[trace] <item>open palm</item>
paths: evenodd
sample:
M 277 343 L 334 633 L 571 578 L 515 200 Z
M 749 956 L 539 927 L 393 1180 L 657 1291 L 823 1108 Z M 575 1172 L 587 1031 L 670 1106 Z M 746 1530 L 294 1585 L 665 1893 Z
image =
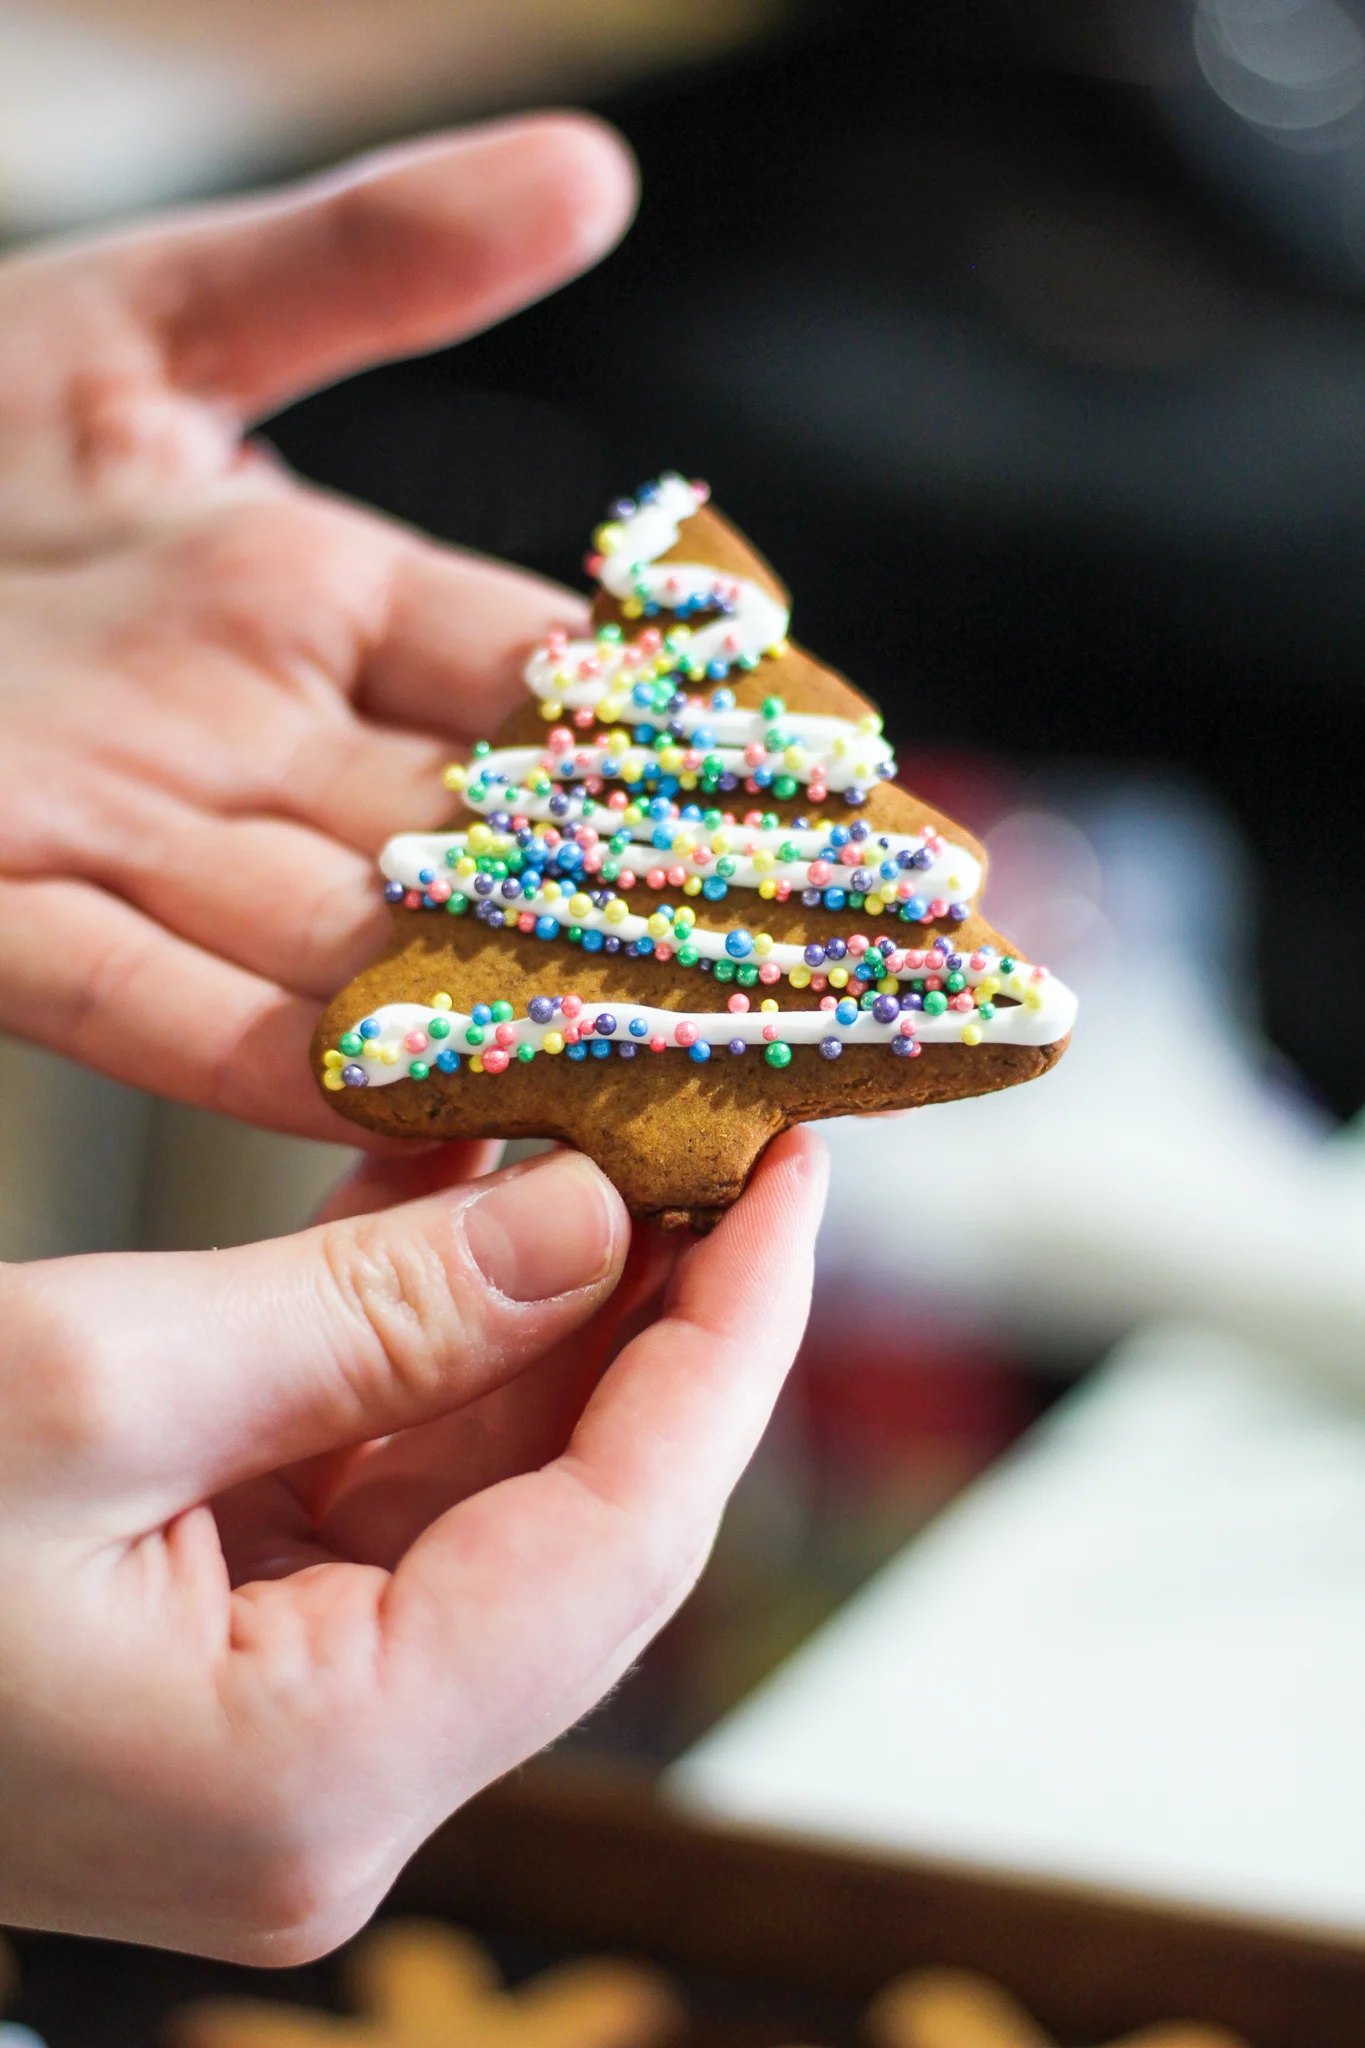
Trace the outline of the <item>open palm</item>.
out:
M 280 1129 L 332 1138 L 337 1126 L 310 1083 L 305 1052 L 319 1006 L 373 950 L 388 922 L 373 881 L 373 856 L 394 822 L 437 824 L 445 807 L 438 769 L 453 746 L 496 724 L 516 690 L 520 655 L 551 621 L 574 619 L 578 601 L 535 579 L 444 547 L 301 484 L 243 438 L 252 423 L 302 391 L 383 358 L 441 344 L 504 316 L 594 261 L 622 230 L 632 205 L 632 175 L 619 143 L 587 119 L 546 116 L 390 152 L 291 194 L 214 209 L 119 238 L 14 260 L 0 270 L 0 1024 L 130 1083 Z

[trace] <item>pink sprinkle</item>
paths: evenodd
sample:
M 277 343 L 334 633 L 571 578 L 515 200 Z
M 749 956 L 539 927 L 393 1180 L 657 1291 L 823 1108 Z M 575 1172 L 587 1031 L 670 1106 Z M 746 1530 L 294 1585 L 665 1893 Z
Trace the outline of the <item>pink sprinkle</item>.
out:
M 761 827 L 763 814 L 757 810 L 749 810 L 744 816 L 743 823 L 746 827 L 751 829 Z
M 622 812 L 627 807 L 627 798 L 623 790 L 613 790 L 607 800 L 608 807 Z
M 654 958 L 661 962 L 666 962 L 672 959 L 674 952 L 674 948 L 666 942 L 660 942 L 655 945 Z
M 594 723 L 594 713 L 591 707 L 584 706 L 578 708 L 573 714 L 574 724 L 581 729 L 586 729 Z
M 653 867 L 647 873 L 646 878 L 647 886 L 652 890 L 662 890 L 667 884 L 667 873 L 662 867 Z
M 861 850 L 858 845 L 851 842 L 839 849 L 839 859 L 841 864 L 850 867 L 859 865 L 861 858 Z
M 564 1034 L 565 1044 L 578 1044 L 583 1034 L 578 1024 L 570 1024 L 565 1027 Z
M 920 1043 L 916 1040 L 911 1040 L 910 1057 L 916 1057 L 920 1056 L 922 1049 Z
M 981 971 L 987 964 L 985 955 L 978 950 L 970 956 L 969 964 L 974 971 Z
M 810 985 L 817 994 L 828 987 L 827 977 L 821 974 L 814 974 Z
M 546 743 L 553 754 L 569 750 L 573 744 L 573 737 L 569 729 L 563 726 L 555 726 L 550 732 Z
M 856 958 L 861 958 L 869 949 L 870 941 L 866 935 L 856 933 L 848 938 L 847 945 L 849 954 Z
M 406 1049 L 410 1052 L 416 1054 L 424 1050 L 428 1042 L 426 1033 L 419 1029 L 414 1029 L 406 1034 L 403 1042 Z
M 662 634 L 659 628 L 649 627 L 640 634 L 637 644 L 647 653 L 656 653 L 662 645 Z
M 751 742 L 745 747 L 743 756 L 746 766 L 753 768 L 763 764 L 765 757 L 765 748 L 757 742 Z
M 634 871 L 628 868 L 623 868 L 617 879 L 617 885 L 620 890 L 627 891 L 631 889 L 636 885 L 637 877 Z
M 792 886 L 789 880 L 783 879 L 776 883 L 774 900 L 781 902 L 787 901 L 790 896 Z
M 657 1053 L 661 1053 L 667 1050 L 667 1040 L 661 1034 L 653 1034 L 648 1041 L 650 1051 Z
M 808 799 L 817 806 L 826 800 L 828 792 L 824 784 L 813 780 L 808 787 Z
M 900 1035 L 909 1038 L 914 1038 L 917 1033 L 917 1024 L 909 1014 L 902 1014 L 899 1020 L 898 1025 Z
M 1047 975 L 1049 971 L 1045 966 L 1038 965 L 1034 967 L 1033 971 L 1030 978 L 1035 982 L 1043 980 Z
M 697 749 L 689 748 L 684 752 L 683 761 L 684 769 L 689 772 L 694 772 L 701 767 L 704 756 Z
M 778 1026 L 772 1022 L 762 1026 L 762 1036 L 765 1041 L 770 1043 L 776 1040 L 778 1035 Z
M 830 865 L 822 860 L 817 860 L 811 864 L 808 870 L 808 879 L 811 885 L 817 887 L 824 887 L 831 879 L 833 870 Z
M 602 776 L 594 774 L 585 778 L 584 787 L 586 792 L 595 797 L 600 795 L 604 786 Z
M 898 974 L 907 964 L 909 956 L 903 951 L 895 951 L 886 957 L 886 967 L 888 974 Z
M 444 881 L 437 881 L 430 884 L 427 892 L 434 902 L 445 902 L 451 896 L 451 883 Z
M 948 907 L 946 900 L 941 898 L 933 898 L 928 905 L 930 916 L 935 919 L 941 918 L 946 915 Z
M 709 864 L 713 856 L 709 848 L 699 847 L 693 851 L 691 858 L 694 864 L 699 867 L 704 867 Z
M 534 932 L 536 921 L 535 914 L 528 912 L 521 912 L 517 919 L 517 927 L 519 931 L 528 935 Z
M 557 847 L 562 841 L 562 836 L 557 827 L 550 825 L 545 828 L 543 836 L 546 845 L 552 848 Z
M 583 1006 L 581 998 L 575 994 L 571 993 L 563 997 L 560 1005 L 561 1011 L 564 1017 L 571 1020 L 577 1018 L 581 1013 Z
M 482 1051 L 482 1062 L 485 1071 L 494 1074 L 502 1073 L 509 1065 L 510 1055 L 505 1049 L 489 1048 Z
M 515 1026 L 510 1022 L 503 1022 L 496 1027 L 495 1038 L 497 1045 L 505 1050 L 513 1047 L 516 1042 L 517 1035 Z
M 727 1007 L 730 1012 L 736 1014 L 748 1013 L 750 1007 L 750 1000 L 748 996 L 742 993 L 734 993 L 728 998 Z
M 781 970 L 775 962 L 765 961 L 759 968 L 759 979 L 762 984 L 770 986 L 779 981 L 781 974 Z
M 410 909 L 417 909 L 421 907 L 422 901 L 422 893 L 417 890 L 409 890 L 404 897 L 404 906 Z
M 599 846 L 589 850 L 584 859 L 583 866 L 585 872 L 595 874 L 600 871 L 604 857 L 603 853 Z
M 689 1022 L 684 1021 L 675 1026 L 674 1035 L 675 1042 L 681 1047 L 686 1048 L 695 1043 L 699 1035 L 697 1026 Z
M 972 995 L 966 991 L 962 991 L 951 998 L 951 1005 L 954 1010 L 960 1012 L 971 1012 L 974 1007 Z
M 681 889 L 686 880 L 686 869 L 679 863 L 675 863 L 667 872 L 667 880 L 670 886 Z
M 833 1011 L 837 1006 L 837 999 L 832 995 L 827 995 L 822 998 L 819 1006 L 822 1011 Z M 823 981 L 824 977 L 817 977 L 814 979 Z

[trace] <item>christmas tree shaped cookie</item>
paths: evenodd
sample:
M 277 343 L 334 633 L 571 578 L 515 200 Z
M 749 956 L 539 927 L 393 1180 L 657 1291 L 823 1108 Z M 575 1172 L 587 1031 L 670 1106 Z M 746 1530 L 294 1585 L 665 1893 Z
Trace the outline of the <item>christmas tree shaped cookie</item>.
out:
M 1028 963 L 977 913 L 985 856 L 970 834 L 895 784 L 896 764 L 869 700 L 787 638 L 788 595 L 761 558 L 707 503 L 706 487 L 669 474 L 619 505 L 594 537 L 594 637 L 551 636 L 527 662 L 528 701 L 446 781 L 464 807 L 445 832 L 395 836 L 380 858 L 396 920 L 391 945 L 327 1009 L 314 1044 L 318 1075 L 341 1115 L 387 1133 L 417 1137 L 542 1136 L 571 1141 L 601 1163 L 636 1213 L 702 1229 L 737 1197 L 766 1142 L 793 1122 L 954 1100 L 1038 1077 L 1057 1061 L 1068 1040 L 1076 999 L 1046 968 Z

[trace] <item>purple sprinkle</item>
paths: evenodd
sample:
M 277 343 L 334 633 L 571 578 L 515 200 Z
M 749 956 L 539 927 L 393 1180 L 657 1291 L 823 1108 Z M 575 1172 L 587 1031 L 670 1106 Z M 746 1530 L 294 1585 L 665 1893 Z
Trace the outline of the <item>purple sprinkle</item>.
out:
M 846 957 L 848 949 L 846 943 L 841 937 L 835 936 L 827 941 L 825 947 L 826 958 L 835 961 L 839 961 Z
M 348 1064 L 341 1069 L 343 1082 L 349 1087 L 363 1087 L 368 1085 L 369 1077 L 365 1069 L 357 1064 Z
M 897 1035 L 890 1040 L 890 1049 L 892 1053 L 902 1057 L 908 1057 L 913 1054 L 915 1047 L 914 1040 L 905 1036 Z
M 617 1050 L 620 1057 L 630 1059 L 635 1057 L 638 1049 L 635 1043 L 628 1040 L 618 1043 Z
M 873 1016 L 878 1022 L 887 1023 L 895 1020 L 901 1011 L 898 997 L 888 992 L 877 997 L 872 1007 Z
M 619 937 L 613 934 L 605 938 L 603 949 L 608 955 L 617 955 L 620 951 L 622 942 Z
M 733 1056 L 742 1056 L 747 1050 L 747 1045 L 745 1040 L 741 1038 L 736 1038 L 729 1041 L 728 1050 Z
M 899 998 L 900 1009 L 904 1012 L 912 1012 L 923 1011 L 923 996 L 918 993 L 906 993 Z
M 835 1060 L 842 1056 L 843 1044 L 841 1039 L 835 1036 L 827 1036 L 819 1042 L 819 1049 L 821 1056 L 827 1060 Z
M 384 898 L 388 903 L 393 904 L 401 903 L 406 893 L 404 886 L 400 881 L 389 881 L 384 887 Z
M 818 889 L 811 886 L 802 891 L 801 900 L 804 907 L 811 908 L 817 908 L 822 902 L 822 892 Z
M 804 948 L 804 959 L 807 965 L 814 969 L 819 967 L 825 960 L 825 947 L 817 942 L 812 942 Z
M 597 1014 L 594 1027 L 599 1036 L 606 1038 L 613 1036 L 617 1029 L 617 1017 L 608 1010 Z
M 539 1024 L 546 1024 L 553 1018 L 555 1004 L 551 998 L 539 996 L 531 999 L 528 1005 L 528 1014 L 531 1020 Z

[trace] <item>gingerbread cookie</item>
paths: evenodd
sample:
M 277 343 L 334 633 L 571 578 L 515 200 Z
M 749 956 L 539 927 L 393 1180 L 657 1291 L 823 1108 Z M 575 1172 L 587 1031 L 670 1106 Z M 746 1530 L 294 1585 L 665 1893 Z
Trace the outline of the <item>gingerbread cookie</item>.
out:
M 1056 2048 L 1053 2040 L 1011 1995 L 989 1980 L 969 1972 L 945 1969 L 917 1972 L 894 1981 L 877 1998 L 867 2013 L 867 2031 L 875 2048 Z M 1149 2026 L 1112 2044 L 1110 2048 L 1247 2048 L 1242 2039 L 1220 2026 L 1190 2021 L 1171 2021 Z
M 708 505 L 706 487 L 669 474 L 614 508 L 587 563 L 599 584 L 591 640 L 553 634 L 527 662 L 528 703 L 445 779 L 464 807 L 447 832 L 398 835 L 380 856 L 396 921 L 391 945 L 326 1011 L 314 1044 L 316 1071 L 343 1116 L 391 1135 L 549 1137 L 573 1142 L 604 1167 L 635 1213 L 704 1229 L 738 1196 L 763 1146 L 787 1125 L 823 1116 L 906 1108 L 989 1092 L 1045 1073 L 1066 1046 L 1076 1000 L 1045 968 L 1027 963 L 976 912 L 985 856 L 971 834 L 895 785 L 896 764 L 871 703 L 787 638 L 788 594 L 749 544 Z
M 348 1958 L 346 1975 L 358 2015 L 344 2017 L 290 2004 L 247 1998 L 213 1998 L 181 2010 L 171 2031 L 176 2048 L 654 2048 L 682 2028 L 683 2012 L 667 1980 L 644 1966 L 608 1959 L 583 1959 L 552 1969 L 511 1992 L 505 1990 L 489 1955 L 465 1932 L 433 1922 L 400 1921 L 384 1924 L 365 1937 Z

